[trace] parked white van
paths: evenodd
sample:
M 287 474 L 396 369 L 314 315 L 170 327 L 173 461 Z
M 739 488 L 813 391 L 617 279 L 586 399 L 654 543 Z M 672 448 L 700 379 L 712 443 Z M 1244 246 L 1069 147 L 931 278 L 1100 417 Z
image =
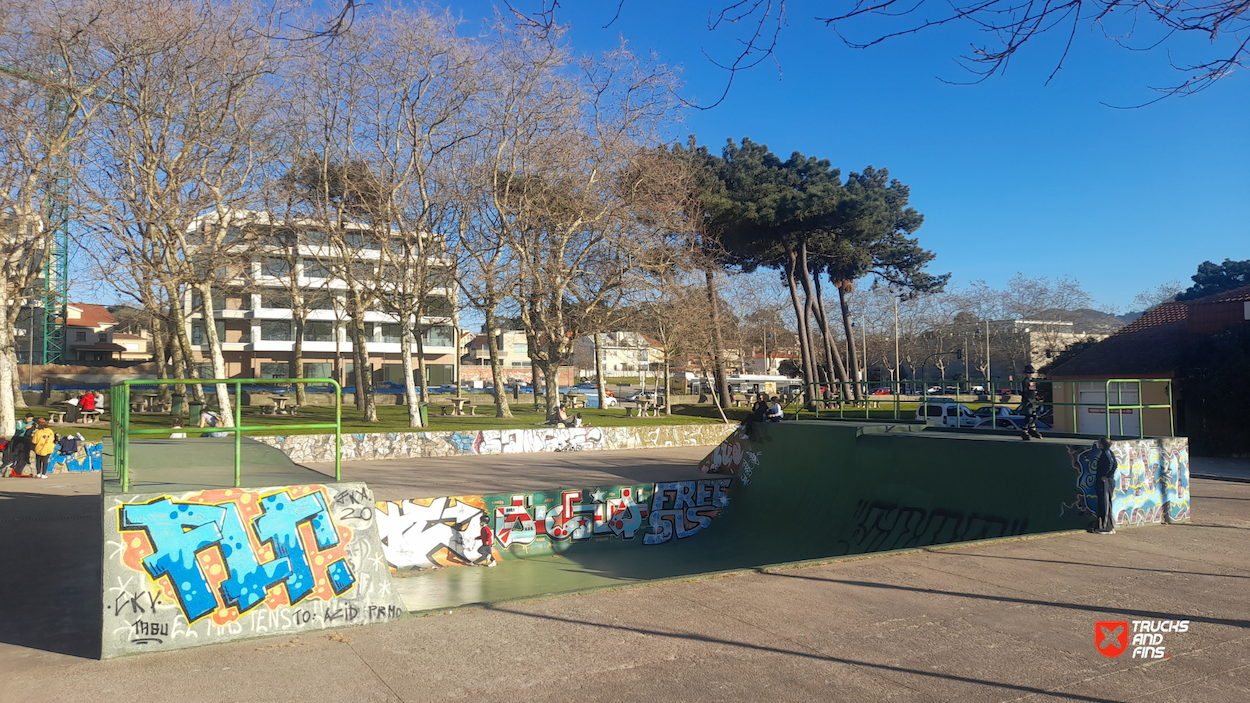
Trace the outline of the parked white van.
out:
M 974 427 L 980 419 L 965 406 L 957 403 L 923 403 L 917 407 L 916 420 L 925 420 L 929 425 L 951 427 Z

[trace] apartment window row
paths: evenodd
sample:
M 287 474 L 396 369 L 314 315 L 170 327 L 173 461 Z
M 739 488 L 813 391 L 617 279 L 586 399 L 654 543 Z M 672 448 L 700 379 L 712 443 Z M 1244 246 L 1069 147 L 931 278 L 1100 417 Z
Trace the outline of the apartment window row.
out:
M 253 310 L 253 294 L 239 291 L 224 291 L 213 295 L 212 302 L 214 311 L 223 310 Z M 324 290 L 310 290 L 302 293 L 306 309 L 315 311 L 343 309 L 343 305 L 334 293 Z M 290 291 L 280 289 L 270 289 L 259 292 L 259 308 L 287 310 L 294 308 L 294 298 Z M 443 296 L 435 296 L 427 300 L 424 315 L 432 317 L 450 317 L 452 313 L 452 304 L 450 298 Z M 198 292 L 193 292 L 192 298 L 193 312 L 202 312 L 202 299 Z M 387 313 L 388 309 L 381 302 L 375 301 L 366 309 L 370 312 Z
M 294 341 L 294 326 L 291 320 L 264 320 L 254 323 L 259 336 L 257 341 L 274 341 L 289 342 Z M 219 339 L 229 343 L 252 343 L 252 324 L 227 324 L 227 320 L 217 320 L 215 325 Z M 335 323 L 327 321 L 308 321 L 303 326 L 303 340 L 309 342 L 335 342 Z M 433 347 L 448 347 L 454 344 L 454 328 L 446 326 L 434 326 L 422 334 L 423 345 Z M 402 343 L 401 327 L 398 323 L 373 324 L 370 341 L 384 343 Z M 206 328 L 202 321 L 195 321 L 191 329 L 191 343 L 198 345 L 208 344 Z M 348 341 L 348 336 L 344 333 L 343 340 Z

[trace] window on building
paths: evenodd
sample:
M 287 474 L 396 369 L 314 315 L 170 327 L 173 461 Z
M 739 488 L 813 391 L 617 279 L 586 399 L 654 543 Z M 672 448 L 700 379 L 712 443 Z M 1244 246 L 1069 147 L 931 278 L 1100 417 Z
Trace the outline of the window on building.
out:
M 330 293 L 326 291 L 310 291 L 304 293 L 305 308 L 309 310 L 329 310 L 333 311 L 335 308 L 335 297 Z
M 392 343 L 397 344 L 402 342 L 401 333 L 401 326 L 398 324 L 378 324 L 380 340 L 384 343 Z
M 201 379 L 214 379 L 215 377 L 213 367 L 211 362 L 197 362 L 195 365 L 198 376 Z
M 260 296 L 260 307 L 272 309 L 290 309 L 293 307 L 290 293 L 280 290 L 264 290 Z
M 272 257 L 268 257 L 261 262 L 261 273 L 266 276 L 281 277 L 285 277 L 289 275 L 291 271 L 290 261 L 286 258 Z
M 291 324 L 289 320 L 265 320 L 260 322 L 259 326 L 260 330 L 260 339 L 266 341 L 292 341 L 292 337 Z
M 451 347 L 454 343 L 454 329 L 449 326 L 433 326 L 423 333 L 422 337 L 424 346 L 431 347 Z
M 76 341 L 86 341 L 86 331 L 77 331 L 75 337 Z
M 280 379 L 289 377 L 288 370 L 289 366 L 287 362 L 262 362 L 260 365 L 260 378 Z
M 318 362 L 316 363 L 305 363 L 303 366 L 303 378 L 332 378 L 333 368 L 333 364 Z
M 252 329 L 250 321 L 232 321 L 226 326 L 226 335 L 223 339 L 226 341 L 236 343 L 251 343 L 251 339 Z
M 438 295 L 427 297 L 425 301 L 425 315 L 432 317 L 450 317 L 452 313 L 452 307 L 450 297 Z
M 305 261 L 303 265 L 303 272 L 305 277 L 310 278 L 322 279 L 331 277 L 328 267 L 324 263 L 312 261 Z
M 371 233 L 365 232 L 350 232 L 344 234 L 344 243 L 349 250 L 380 250 L 380 246 Z
M 512 354 L 527 354 L 528 350 L 527 343 L 514 343 L 512 346 Z
M 301 238 L 304 244 L 311 246 L 322 246 L 328 244 L 328 238 L 326 233 L 318 231 L 307 231 L 302 233 Z
M 303 337 L 305 341 L 314 342 L 331 342 L 335 341 L 335 326 L 333 322 L 325 321 L 309 321 L 304 324 L 304 328 Z
M 191 343 L 195 345 L 207 345 L 209 342 L 204 322 L 200 320 L 192 323 L 191 332 Z M 225 320 L 216 320 L 215 325 L 219 341 L 226 341 L 226 333 Z

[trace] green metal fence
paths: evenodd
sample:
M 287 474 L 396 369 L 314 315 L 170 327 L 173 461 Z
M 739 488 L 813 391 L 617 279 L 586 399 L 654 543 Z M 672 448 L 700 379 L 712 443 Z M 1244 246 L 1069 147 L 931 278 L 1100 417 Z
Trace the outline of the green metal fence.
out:
M 933 382 L 908 381 L 838 382 L 831 384 L 812 384 L 815 403 L 813 414 L 816 418 L 915 420 L 915 409 L 903 410 L 904 405 L 913 406 L 945 401 L 962 405 L 976 404 L 991 407 L 991 419 L 997 420 L 999 407 L 1013 409 L 1021 404 L 1002 401 L 1002 390 L 1012 391 L 1009 395 L 1022 395 L 1025 381 L 995 379 L 988 383 L 984 381 L 940 381 L 943 391 L 930 392 Z M 1103 403 L 1054 402 L 1053 398 L 1041 404 L 1055 408 L 1071 408 L 1073 433 L 1079 431 L 1079 408 L 1084 407 L 1102 408 L 1105 414 L 1106 436 L 1112 436 L 1111 415 L 1117 415 L 1117 435 L 1124 436 L 1124 410 L 1136 410 L 1139 414 L 1137 437 L 1144 438 L 1145 418 L 1141 411 L 1148 409 L 1168 410 L 1169 436 L 1175 436 L 1175 420 L 1170 379 L 1106 379 Z M 1143 384 L 1164 383 L 1168 404 L 1142 404 Z M 1123 384 L 1136 384 L 1138 403 L 1125 403 L 1123 397 L 1125 388 Z M 797 417 L 807 409 L 801 393 L 788 400 Z M 1034 381 L 1039 385 L 1051 383 L 1073 383 L 1075 398 L 1079 399 L 1078 381 L 1065 379 L 1043 380 Z M 997 427 L 995 421 L 977 429 L 1010 432 L 1014 429 Z M 986 400 L 960 401 L 958 397 L 968 395 L 986 396 Z M 875 395 L 882 388 L 888 392 Z
M 128 491 L 130 486 L 130 437 L 137 435 L 170 435 L 171 428 L 134 428 L 130 426 L 131 386 L 186 386 L 193 385 L 208 386 L 225 385 L 234 389 L 233 427 L 214 427 L 210 428 L 184 427 L 181 431 L 203 434 L 210 433 L 231 432 L 234 436 L 234 487 L 241 487 L 241 441 L 243 432 L 268 430 L 321 429 L 333 430 L 335 438 L 335 481 L 341 480 L 341 437 L 342 397 L 341 386 L 333 379 L 217 379 L 202 380 L 168 379 L 164 380 L 126 380 L 111 386 L 111 426 L 114 449 L 114 460 L 123 491 Z M 251 386 L 260 385 L 283 386 L 293 384 L 323 384 L 332 386 L 335 403 L 335 421 L 331 423 L 314 423 L 267 425 L 242 425 L 242 388 L 244 384 Z

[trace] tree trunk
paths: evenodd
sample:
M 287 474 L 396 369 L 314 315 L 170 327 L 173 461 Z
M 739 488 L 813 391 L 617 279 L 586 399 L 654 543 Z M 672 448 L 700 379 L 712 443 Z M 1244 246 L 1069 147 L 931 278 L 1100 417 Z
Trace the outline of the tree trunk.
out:
M 187 313 L 185 307 L 185 296 L 180 295 L 174 296 L 176 290 L 170 290 L 172 322 L 177 343 L 180 348 L 184 378 L 195 380 L 200 379 L 198 366 L 195 362 L 186 325 Z M 196 384 L 190 385 L 193 400 L 202 405 L 205 401 L 205 395 L 203 386 Z
M 607 397 L 606 380 L 604 374 L 602 359 L 602 350 L 600 333 L 596 332 L 594 335 L 594 365 L 596 377 L 596 392 L 598 393 L 600 409 L 605 409 L 607 405 L 606 401 Z
M 169 377 L 167 363 L 169 359 L 167 355 L 168 341 L 160 317 L 160 312 L 152 302 L 151 294 L 145 294 L 143 302 L 151 317 L 152 339 L 152 360 L 156 364 L 158 380 L 165 380 Z M 158 385 L 158 401 L 163 404 L 170 400 L 170 385 Z
M 664 366 L 664 396 L 665 400 L 664 405 L 664 411 L 666 416 L 672 416 L 671 402 L 670 399 L 672 393 L 670 367 L 666 352 Z
M 352 316 L 350 323 L 352 332 L 353 353 L 357 383 L 356 388 L 357 407 L 362 408 L 367 422 L 378 422 L 376 404 L 373 394 L 372 366 L 369 359 L 362 306 L 358 306 L 358 313 Z
M 548 415 L 556 411 L 560 403 L 559 380 L 558 372 L 559 368 L 558 362 L 548 362 L 546 366 L 543 370 L 546 406 Z
M 10 364 L 12 370 L 11 373 L 13 380 L 14 407 L 17 409 L 28 407 L 24 400 L 21 387 L 21 378 L 19 366 L 14 348 L 10 348 L 9 352 L 6 356 L 6 363 Z M 16 341 L 15 335 L 13 340 Z M 33 358 L 29 361 L 33 362 Z
M 8 390 L 12 388 L 13 380 L 13 369 L 7 362 L 7 356 L 13 345 L 13 328 L 8 324 L 2 324 L 0 328 L 0 351 L 6 358 L 0 365 L 0 395 L 0 437 L 7 438 L 12 437 L 15 432 L 16 422 L 16 412 L 13 393 Z M 0 266 L 0 291 L 9 292 L 9 279 L 4 266 Z M 5 304 L 21 304 L 16 299 L 11 303 L 7 299 Z
M 816 376 L 807 328 L 808 321 L 804 311 L 804 307 L 799 298 L 795 276 L 795 270 L 797 262 L 797 253 L 791 250 L 788 254 L 784 267 L 784 273 L 792 304 L 796 317 L 800 351 L 800 358 L 803 376 L 805 405 L 810 409 L 815 407 L 816 393 Z
M 855 382 L 856 398 L 863 398 L 865 387 L 859 383 L 867 380 L 860 378 L 857 349 L 854 332 L 851 320 L 848 300 L 845 288 L 847 281 L 835 283 L 838 292 L 839 302 L 844 329 L 847 339 L 849 371 L 852 378 Z
M 489 359 L 491 368 L 497 418 L 512 418 L 503 382 L 503 372 L 498 341 L 494 333 L 496 320 L 494 310 L 484 310 Z
M 715 278 L 715 271 L 712 265 L 708 264 L 704 268 L 706 292 L 708 297 L 713 347 L 711 354 L 717 391 L 722 398 L 727 398 L 729 393 L 729 386 L 722 354 L 724 345 L 718 294 Z
M 294 338 L 288 376 L 293 379 L 303 379 L 303 336 L 306 324 L 307 313 L 302 310 L 295 310 L 293 316 L 293 326 Z M 306 384 L 296 382 L 296 406 L 303 406 L 307 403 L 306 390 Z
M 211 298 L 211 284 L 202 281 L 196 288 L 200 293 L 205 332 L 209 342 L 211 360 L 214 378 L 223 379 L 227 377 L 222 349 L 221 341 L 218 336 L 215 321 L 213 305 Z M 214 384 L 219 407 L 222 425 L 226 427 L 234 427 L 231 399 L 227 384 Z
M 417 319 L 417 332 L 416 339 L 418 362 L 418 382 L 420 390 L 421 402 L 429 402 L 429 383 L 426 363 L 425 359 L 423 333 L 419 313 Z M 459 393 L 459 389 L 457 389 L 457 396 Z
M 402 368 L 405 379 L 404 384 L 405 397 L 408 408 L 408 418 L 410 427 L 418 428 L 423 426 L 420 419 L 420 405 L 421 401 L 416 388 L 413 372 L 412 355 L 412 345 L 413 333 L 411 320 L 407 314 L 400 315 Z
M 819 276 L 813 278 L 813 285 L 816 296 L 816 309 L 818 322 L 821 326 L 826 357 L 832 371 L 831 375 L 836 374 L 837 379 L 841 382 L 841 398 L 848 398 L 847 373 L 840 351 L 834 341 L 828 323 L 828 317 L 823 302 L 823 296 Z

